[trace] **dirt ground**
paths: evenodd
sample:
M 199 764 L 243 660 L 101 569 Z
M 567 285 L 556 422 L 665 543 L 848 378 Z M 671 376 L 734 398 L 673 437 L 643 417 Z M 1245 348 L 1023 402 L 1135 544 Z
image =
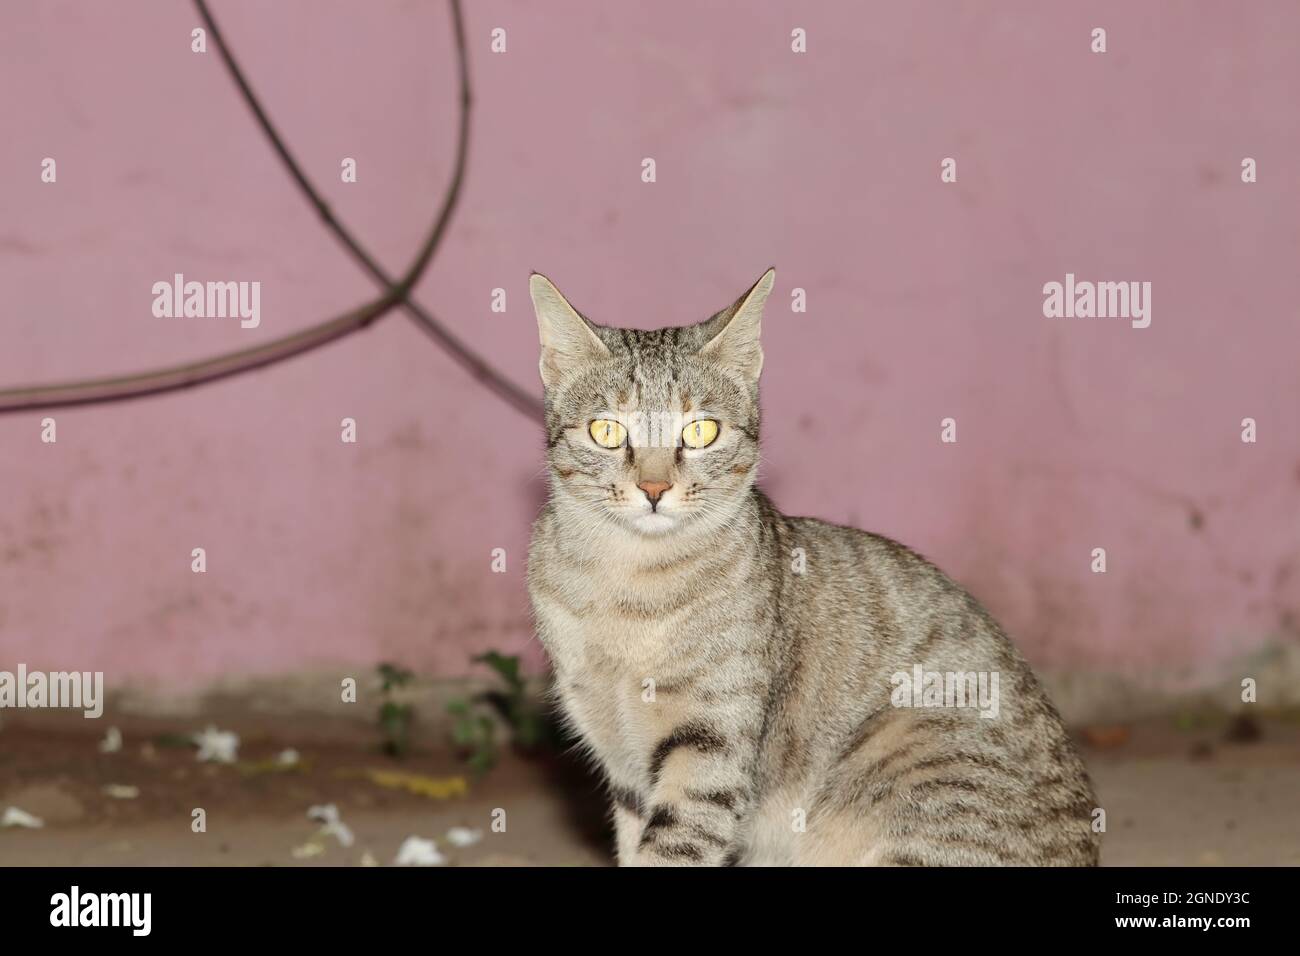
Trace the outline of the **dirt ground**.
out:
M 574 759 L 507 757 L 482 779 L 475 779 L 450 752 L 418 751 L 399 761 L 378 753 L 373 733 L 352 723 L 222 715 L 211 721 L 241 734 L 238 763 L 200 763 L 184 738 L 204 727 L 208 720 L 118 720 L 124 743 L 117 753 L 101 753 L 98 746 L 110 722 L 45 712 L 13 720 L 11 710 L 0 727 L 0 812 L 13 805 L 44 820 L 42 829 L 0 828 L 0 865 L 211 865 L 264 866 L 392 864 L 403 840 L 412 835 L 434 840 L 450 865 L 610 865 L 604 806 L 597 783 Z M 1224 719 L 1150 721 L 1132 726 L 1088 729 L 1082 736 L 1084 752 L 1108 818 L 1102 861 L 1108 865 L 1300 865 L 1300 722 L 1280 718 L 1236 725 Z M 356 837 L 351 848 L 315 835 L 321 826 L 306 817 L 308 806 L 333 802 Z M 482 831 L 482 841 L 459 849 L 445 838 L 452 826 Z M 299 752 L 299 764 L 285 769 L 274 762 L 286 747 Z M 206 812 L 206 833 L 190 829 L 195 807 Z M 503 811 L 505 832 L 493 831 L 493 814 Z M 369 775 L 374 770 L 409 776 Z

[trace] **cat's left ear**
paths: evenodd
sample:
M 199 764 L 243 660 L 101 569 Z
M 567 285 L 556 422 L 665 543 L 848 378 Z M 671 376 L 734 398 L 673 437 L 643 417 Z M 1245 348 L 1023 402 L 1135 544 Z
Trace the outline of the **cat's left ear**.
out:
M 748 291 L 730 307 L 709 321 L 712 336 L 699 352 L 701 356 L 736 370 L 751 383 L 757 383 L 763 364 L 763 356 L 760 339 L 762 313 L 764 305 L 773 287 L 775 275 L 775 268 L 769 268 Z

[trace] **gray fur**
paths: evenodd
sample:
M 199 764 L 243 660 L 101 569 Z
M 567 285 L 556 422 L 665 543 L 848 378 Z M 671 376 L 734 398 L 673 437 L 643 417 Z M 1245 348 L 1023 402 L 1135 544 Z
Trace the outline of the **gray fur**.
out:
M 609 780 L 621 864 L 1093 865 L 1099 856 L 1091 785 L 1061 720 L 1022 658 L 984 608 L 934 566 L 899 543 L 863 531 L 781 514 L 754 484 L 758 464 L 760 319 L 774 277 L 770 271 L 731 307 L 697 326 L 643 332 L 597 326 L 580 316 L 542 276 L 531 280 L 542 341 L 550 499 L 535 524 L 527 574 L 539 633 L 554 665 L 555 689 L 565 714 Z M 587 427 L 610 412 L 664 411 L 720 421 L 718 439 L 707 448 L 647 447 L 601 448 Z M 974 708 L 900 706 L 899 674 L 912 674 L 918 664 L 926 671 L 997 673 L 999 696 L 996 717 L 982 717 Z M 637 481 L 672 483 L 654 509 Z

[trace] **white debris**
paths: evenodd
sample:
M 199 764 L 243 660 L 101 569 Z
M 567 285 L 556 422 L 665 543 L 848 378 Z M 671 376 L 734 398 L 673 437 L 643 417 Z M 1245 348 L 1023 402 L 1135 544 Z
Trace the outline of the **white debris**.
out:
M 478 843 L 483 837 L 483 831 L 464 827 L 453 827 L 446 833 L 446 839 L 453 847 L 462 848 Z
M 363 853 L 360 862 L 360 866 L 370 868 L 377 867 L 380 865 L 375 857 L 368 851 Z
M 323 836 L 334 836 L 342 847 L 351 847 L 355 841 L 354 834 L 348 826 L 340 821 L 335 823 L 325 825 L 319 833 Z
M 197 761 L 213 761 L 223 763 L 235 763 L 239 744 L 239 735 L 229 731 L 219 731 L 214 725 L 209 725 L 204 731 L 193 736 L 193 742 L 198 746 Z
M 283 767 L 290 767 L 297 766 L 300 761 L 300 755 L 295 749 L 286 749 L 279 753 L 276 758 L 276 763 Z
M 446 859 L 438 850 L 434 841 L 425 839 L 415 836 L 411 836 L 406 839 L 401 846 L 393 864 L 400 866 L 436 866 L 446 863 Z
M 340 819 L 337 806 L 333 804 L 325 805 L 312 805 L 307 811 L 307 817 L 310 820 L 327 824 L 332 822 L 336 822 Z
M 322 855 L 326 851 L 322 843 L 312 840 L 291 850 L 292 856 L 296 859 L 307 859 Z
M 110 798 L 127 800 L 139 798 L 140 793 L 139 788 L 131 785 L 109 784 L 102 787 L 102 792 Z
M 342 847 L 351 847 L 355 841 L 354 835 L 350 828 L 342 822 L 336 804 L 314 805 L 307 810 L 307 818 L 324 824 L 316 836 L 321 837 L 334 836 Z
M 123 740 L 122 734 L 118 728 L 114 726 L 109 728 L 103 741 L 100 742 L 98 746 L 99 751 L 106 754 L 119 752 L 122 748 Z
M 0 818 L 0 827 L 19 827 L 33 829 L 45 827 L 44 821 L 15 806 L 8 806 Z

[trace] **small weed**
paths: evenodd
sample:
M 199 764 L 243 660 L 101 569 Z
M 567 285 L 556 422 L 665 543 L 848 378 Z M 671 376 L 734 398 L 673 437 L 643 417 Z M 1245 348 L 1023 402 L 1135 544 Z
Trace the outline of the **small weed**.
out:
M 381 748 L 386 755 L 401 758 L 410 751 L 411 728 L 414 721 L 414 709 L 411 704 L 398 701 L 393 693 L 410 683 L 414 678 L 413 672 L 398 665 L 382 662 L 378 668 L 381 685 L 382 700 L 378 714 L 378 723 L 382 739 Z
M 500 679 L 503 686 L 485 691 L 471 699 L 454 699 L 447 704 L 447 711 L 453 717 L 452 740 L 476 774 L 482 775 L 494 766 L 499 757 L 493 711 L 509 729 L 513 746 L 525 752 L 532 752 L 553 744 L 557 735 L 546 713 L 528 692 L 520 672 L 520 658 L 490 651 L 473 658 L 473 662 L 487 665 Z

